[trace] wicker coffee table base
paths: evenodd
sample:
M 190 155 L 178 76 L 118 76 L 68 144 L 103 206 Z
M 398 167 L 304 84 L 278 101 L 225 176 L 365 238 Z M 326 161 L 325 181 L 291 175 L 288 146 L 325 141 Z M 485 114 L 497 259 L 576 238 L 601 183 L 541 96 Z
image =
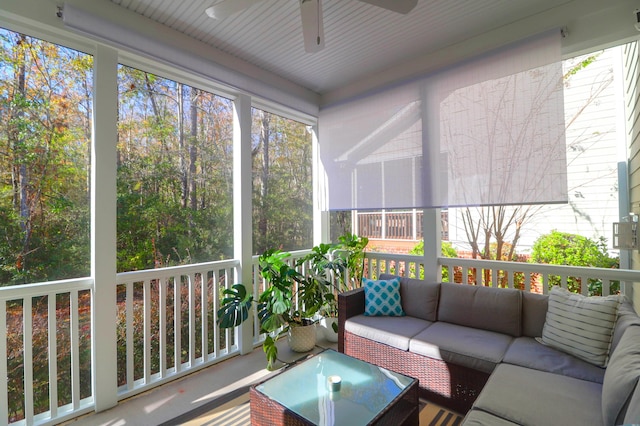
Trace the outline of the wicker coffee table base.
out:
M 301 426 L 314 425 L 312 423 L 256 390 L 255 385 L 250 388 L 250 413 L 252 426 Z M 402 425 L 411 426 L 419 426 L 418 386 L 416 381 L 413 382 L 399 398 L 391 402 L 387 408 L 382 412 L 369 425 L 390 426 L 398 426 Z
M 367 339 L 345 331 L 343 348 L 344 353 L 375 365 L 418 379 L 420 390 L 420 397 L 464 415 L 468 411 L 489 378 L 489 374 L 475 370 L 401 350 Z

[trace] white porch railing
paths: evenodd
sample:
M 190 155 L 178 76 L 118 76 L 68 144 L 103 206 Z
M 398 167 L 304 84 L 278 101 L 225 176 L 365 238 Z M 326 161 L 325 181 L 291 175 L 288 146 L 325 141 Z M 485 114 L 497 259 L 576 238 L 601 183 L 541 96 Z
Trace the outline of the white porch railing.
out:
M 8 379 L 0 381 L 0 425 L 54 424 L 94 410 L 91 382 L 91 314 L 91 307 L 100 301 L 92 300 L 93 279 L 88 278 L 0 288 L 0 353 L 8 355 L 0 358 L 0 376 Z M 240 352 L 236 330 L 220 330 L 215 323 L 222 290 L 234 284 L 238 275 L 239 260 L 215 262 L 117 274 L 118 340 L 118 398 L 125 398 L 227 358 Z M 640 271 L 572 267 L 453 258 L 439 258 L 445 280 L 545 292 L 552 282 L 586 294 L 594 289 L 606 295 L 633 282 L 640 282 Z M 374 278 L 385 272 L 419 278 L 424 268 L 424 257 L 379 253 L 366 253 L 365 276 Z M 258 295 L 263 288 L 255 256 L 253 263 L 253 294 Z M 253 345 L 259 345 L 263 337 L 259 335 L 258 323 L 255 319 Z M 310 251 L 293 252 L 289 260 L 292 264 Z
M 0 424 L 52 424 L 93 410 L 93 399 L 91 393 L 91 356 L 90 293 L 94 281 L 89 278 L 77 279 L 0 288 L 0 355 L 0 407 Z
M 239 261 L 229 260 L 190 265 L 121 273 L 117 277 L 118 321 L 118 374 L 119 398 L 128 397 L 238 353 L 239 349 L 232 329 L 220 330 L 216 323 L 223 289 L 229 288 L 236 282 Z
M 557 285 L 585 295 L 608 295 L 615 291 L 622 291 L 625 286 L 640 281 L 640 271 L 527 263 L 458 258 L 439 258 L 438 263 L 442 269 L 443 281 L 519 289 L 547 294 L 551 285 Z M 366 254 L 365 277 L 374 278 L 384 272 L 419 279 L 424 269 L 424 257 L 418 256 L 370 252 Z

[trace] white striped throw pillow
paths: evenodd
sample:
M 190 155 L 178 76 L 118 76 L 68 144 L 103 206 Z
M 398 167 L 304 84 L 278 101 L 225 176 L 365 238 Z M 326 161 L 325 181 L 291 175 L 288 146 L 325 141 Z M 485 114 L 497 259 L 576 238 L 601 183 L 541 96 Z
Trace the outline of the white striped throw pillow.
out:
M 618 307 L 622 299 L 621 296 L 615 295 L 603 297 L 596 296 L 588 297 L 578 294 L 572 293 L 565 289 L 556 286 L 552 288 L 549 294 L 549 302 L 541 342 L 562 351 L 588 362 L 601 367 L 606 367 L 608 360 L 614 327 L 617 319 Z

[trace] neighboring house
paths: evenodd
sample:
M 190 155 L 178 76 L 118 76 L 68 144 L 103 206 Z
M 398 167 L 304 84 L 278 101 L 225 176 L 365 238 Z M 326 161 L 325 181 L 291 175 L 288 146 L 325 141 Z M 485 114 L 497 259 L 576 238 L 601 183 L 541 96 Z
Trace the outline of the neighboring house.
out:
M 640 95 L 638 88 L 640 73 L 640 68 L 637 66 L 640 61 L 640 50 L 637 42 L 625 46 L 623 55 L 624 59 L 625 78 L 624 83 L 624 91 L 626 111 L 625 123 L 627 128 L 625 135 L 628 142 L 629 150 L 628 159 L 628 170 L 629 210 L 636 214 L 640 214 L 640 158 L 638 155 L 640 148 L 640 128 L 638 124 L 640 117 Z M 630 269 L 636 269 L 640 268 L 640 256 L 639 251 L 635 250 L 630 253 Z M 637 291 L 632 294 L 637 307 L 640 302 L 640 291 Z
M 582 235 L 593 239 L 606 238 L 610 249 L 612 248 L 612 223 L 619 221 L 618 162 L 626 157 L 626 145 L 624 121 L 623 90 L 623 45 L 564 61 L 563 65 L 565 74 L 579 63 L 595 56 L 594 61 L 579 69 L 565 81 L 564 95 L 567 154 L 568 203 L 535 207 L 531 210 L 536 212 L 528 219 L 523 227 L 517 246 L 518 253 L 528 253 L 537 238 L 554 230 Z M 450 240 L 456 246 L 463 248 L 468 246 L 459 210 L 451 209 L 449 213 L 450 231 Z
M 535 211 L 523 228 L 517 247 L 517 252 L 527 254 L 537 238 L 554 230 L 582 235 L 594 239 L 605 238 L 612 252 L 612 224 L 627 216 L 628 209 L 619 206 L 619 190 L 625 191 L 625 186 L 618 183 L 618 164 L 628 158 L 625 119 L 630 113 L 624 107 L 625 78 L 629 80 L 628 71 L 633 62 L 626 53 L 634 44 L 609 49 L 566 60 L 563 65 L 565 74 L 574 69 L 575 73 L 566 79 L 564 88 L 567 155 L 567 173 L 569 196 L 569 203 L 534 207 Z M 378 212 L 358 212 L 357 232 L 361 235 L 383 240 L 396 240 L 399 247 L 408 247 L 406 241 L 416 242 L 422 239 L 421 213 L 389 211 L 382 214 Z M 460 214 L 462 209 L 443 210 L 443 240 L 450 240 L 458 250 L 470 250 Z M 640 198 L 640 193 L 636 184 L 635 194 Z M 386 247 L 391 243 L 381 243 Z

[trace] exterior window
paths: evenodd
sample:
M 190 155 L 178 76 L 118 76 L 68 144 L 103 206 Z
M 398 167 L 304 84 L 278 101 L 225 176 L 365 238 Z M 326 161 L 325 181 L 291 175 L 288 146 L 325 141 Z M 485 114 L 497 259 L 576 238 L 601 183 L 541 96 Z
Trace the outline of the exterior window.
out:
M 0 286 L 40 282 L 88 276 L 90 272 L 90 197 L 89 178 L 93 71 L 93 58 L 89 55 L 15 32 L 0 29 Z
M 230 258 L 233 252 L 232 199 L 232 102 L 209 92 L 126 66 L 119 66 L 119 106 L 117 176 L 118 204 L 117 226 L 118 238 L 118 272 L 147 269 L 179 264 L 186 264 Z
M 287 251 L 311 248 L 312 244 L 313 229 L 312 194 L 312 135 L 307 126 L 303 124 L 266 111 L 254 108 L 252 112 L 253 168 L 253 244 L 254 254 L 260 254 L 266 249 L 277 248 Z

